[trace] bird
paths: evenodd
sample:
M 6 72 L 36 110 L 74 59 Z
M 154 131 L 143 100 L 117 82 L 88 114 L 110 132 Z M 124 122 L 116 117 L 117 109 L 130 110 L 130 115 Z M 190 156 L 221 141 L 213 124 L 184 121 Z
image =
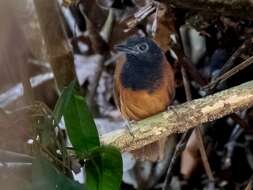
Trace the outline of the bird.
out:
M 175 95 L 175 82 L 174 73 L 172 67 L 167 60 L 165 54 L 155 41 L 147 37 L 139 37 L 136 36 L 130 37 L 124 42 L 115 46 L 115 50 L 124 54 L 117 60 L 114 75 L 114 100 L 124 119 L 128 121 L 138 121 L 166 110 L 173 100 Z M 134 150 L 131 152 L 137 160 L 142 160 L 155 161 L 162 160 L 164 157 L 165 146 L 167 138 L 163 138 L 158 141 L 145 146 L 139 149 Z

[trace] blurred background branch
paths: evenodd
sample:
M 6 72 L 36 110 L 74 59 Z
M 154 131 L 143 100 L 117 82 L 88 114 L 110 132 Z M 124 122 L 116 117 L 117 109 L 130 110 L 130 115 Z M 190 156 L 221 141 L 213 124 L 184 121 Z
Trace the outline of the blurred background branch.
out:
M 33 0 L 37 11 L 38 18 L 40 25 L 41 31 L 43 35 L 46 47 L 48 59 L 54 74 L 56 83 L 59 90 L 61 90 L 66 86 L 74 79 L 76 78 L 73 53 L 72 51 L 66 35 L 65 30 L 60 12 L 60 9 L 57 0 Z

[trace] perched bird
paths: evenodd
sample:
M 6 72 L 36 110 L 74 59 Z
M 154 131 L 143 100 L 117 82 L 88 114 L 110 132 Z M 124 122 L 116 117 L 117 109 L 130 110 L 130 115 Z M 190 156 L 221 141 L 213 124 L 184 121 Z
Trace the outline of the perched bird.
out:
M 116 45 L 116 50 L 126 53 L 117 61 L 114 77 L 114 95 L 115 101 L 124 118 L 130 121 L 137 121 L 166 110 L 168 105 L 172 102 L 175 92 L 175 85 L 174 74 L 171 66 L 167 61 L 164 53 L 153 40 L 145 37 L 131 37 L 124 44 Z M 137 159 L 155 161 L 163 159 L 166 140 L 168 138 L 163 138 L 157 142 L 147 145 L 140 149 L 135 150 L 132 152 Z

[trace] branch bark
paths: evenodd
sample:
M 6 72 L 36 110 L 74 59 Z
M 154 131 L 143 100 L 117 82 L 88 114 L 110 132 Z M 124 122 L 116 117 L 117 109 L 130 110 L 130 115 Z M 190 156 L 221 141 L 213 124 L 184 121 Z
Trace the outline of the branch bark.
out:
M 163 137 L 168 136 L 175 133 L 179 133 L 186 132 L 187 130 L 205 123 L 216 120 L 237 111 L 246 109 L 253 106 L 253 81 L 251 81 L 240 85 L 217 93 L 213 95 L 208 96 L 204 98 L 193 100 L 180 105 L 174 106 L 169 110 L 135 123 L 132 126 L 131 130 L 132 136 L 127 129 L 116 130 L 112 132 L 105 134 L 101 137 L 102 144 L 110 144 L 115 146 L 119 148 L 122 152 L 127 151 L 133 150 L 144 146 L 158 140 Z
M 252 0 L 168 0 L 168 2 L 179 8 L 183 8 L 206 12 L 214 14 L 221 14 L 225 16 L 229 16 L 245 18 L 252 19 L 253 17 L 253 4 Z

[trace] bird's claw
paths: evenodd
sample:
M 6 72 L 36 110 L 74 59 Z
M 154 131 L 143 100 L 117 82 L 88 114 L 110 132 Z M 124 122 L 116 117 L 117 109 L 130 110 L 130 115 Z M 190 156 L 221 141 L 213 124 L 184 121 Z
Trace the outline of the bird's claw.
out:
M 167 109 L 167 111 L 171 111 L 175 114 L 177 118 L 179 118 L 178 114 L 175 109 L 173 105 L 172 106 L 168 106 Z
M 134 134 L 132 132 L 131 127 L 133 126 L 130 126 L 136 123 L 136 121 L 132 120 L 131 121 L 127 121 L 126 126 L 128 130 L 130 135 L 134 138 Z

